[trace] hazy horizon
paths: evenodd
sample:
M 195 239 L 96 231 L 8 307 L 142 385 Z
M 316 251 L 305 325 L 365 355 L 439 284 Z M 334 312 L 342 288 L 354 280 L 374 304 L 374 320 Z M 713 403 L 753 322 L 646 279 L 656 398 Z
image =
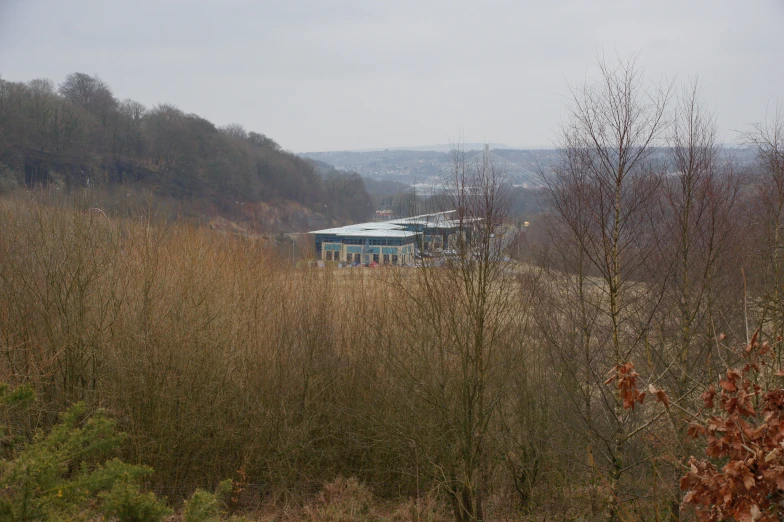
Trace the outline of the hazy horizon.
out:
M 770 0 L 741 4 L 730 0 L 658 3 L 606 1 L 587 3 L 574 0 L 555 5 L 498 1 L 482 4 L 446 1 L 377 3 L 343 0 L 327 4 L 311 0 L 260 4 L 244 0 L 195 2 L 140 0 L 129 5 L 92 1 L 0 0 L 0 78 L 18 82 L 46 76 L 57 83 L 75 71 L 97 75 L 109 84 L 118 98 L 132 98 L 149 106 L 168 102 L 222 125 L 234 122 L 273 138 L 286 149 L 307 152 L 421 147 L 460 141 L 502 143 L 511 148 L 552 148 L 559 123 L 564 119 L 570 86 L 593 76 L 597 54 L 635 56 L 652 81 L 674 77 L 684 81 L 699 77 L 704 103 L 716 112 L 720 141 L 735 144 L 738 134 L 782 103 L 784 48 L 784 1 Z
M 390 151 L 431 152 L 447 152 L 452 150 L 456 147 L 462 150 L 480 150 L 486 145 L 490 145 L 490 149 L 533 151 L 552 151 L 560 149 L 555 145 L 536 147 L 514 146 L 503 144 L 476 142 L 462 142 L 451 144 L 447 143 L 441 144 L 410 146 L 400 146 L 378 147 L 359 149 L 336 149 L 313 151 L 292 151 L 296 154 L 303 155 L 311 154 L 336 153 L 356 153 Z M 726 142 L 728 143 L 718 143 L 717 146 L 727 149 L 740 149 L 749 150 L 749 145 L 741 143 Z

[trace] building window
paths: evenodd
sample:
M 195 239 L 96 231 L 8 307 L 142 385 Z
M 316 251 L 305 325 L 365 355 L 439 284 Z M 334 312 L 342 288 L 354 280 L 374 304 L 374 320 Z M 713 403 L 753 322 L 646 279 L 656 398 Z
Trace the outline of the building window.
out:
M 326 254 L 326 259 L 327 261 L 331 261 L 333 260 L 333 256 L 332 251 L 327 251 Z
M 394 265 L 398 264 L 398 256 L 396 255 L 392 255 L 392 264 Z
M 388 254 L 384 254 L 383 257 L 383 264 L 389 264 L 389 256 Z
M 374 263 L 378 263 L 379 261 L 379 254 L 373 254 L 373 261 Z

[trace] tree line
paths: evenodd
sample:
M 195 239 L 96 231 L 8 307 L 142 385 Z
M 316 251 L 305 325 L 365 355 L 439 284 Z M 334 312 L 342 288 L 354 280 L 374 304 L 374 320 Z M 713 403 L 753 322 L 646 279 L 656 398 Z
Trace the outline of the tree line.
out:
M 359 175 L 332 170 L 327 176 L 317 173 L 314 164 L 282 149 L 275 141 L 263 134 L 246 131 L 239 123 L 218 127 L 195 114 L 188 114 L 170 104 L 159 104 L 149 109 L 135 100 L 117 100 L 108 85 L 96 76 L 73 72 L 58 87 L 49 79 L 37 79 L 23 84 L 0 79 L 0 190 L 20 186 L 34 187 L 54 184 L 68 188 L 95 186 L 112 187 L 130 184 L 148 189 L 159 195 L 185 201 L 208 202 L 214 212 L 233 217 L 240 202 L 251 220 L 255 202 L 275 203 L 291 202 L 339 220 L 363 220 L 370 214 L 370 198 Z

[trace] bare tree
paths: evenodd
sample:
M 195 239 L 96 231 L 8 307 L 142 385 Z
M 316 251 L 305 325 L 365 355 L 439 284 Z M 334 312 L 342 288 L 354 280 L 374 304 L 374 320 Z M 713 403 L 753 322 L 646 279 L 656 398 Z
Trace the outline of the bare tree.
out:
M 143 121 L 147 111 L 143 104 L 130 99 L 124 99 L 119 106 L 119 112 L 123 119 L 122 139 L 125 151 L 130 156 L 141 158 L 144 152 L 144 142 Z
M 420 458 L 427 462 L 436 483 L 448 493 L 456 521 L 482 520 L 497 451 L 496 436 L 500 427 L 498 417 L 505 389 L 521 355 L 526 316 L 515 291 L 515 279 L 508 269 L 501 230 L 508 207 L 508 185 L 502 172 L 487 154 L 471 159 L 460 149 L 454 151 L 445 195 L 455 211 L 456 238 L 449 248 L 457 253 L 445 260 L 425 261 L 414 276 L 396 271 L 389 282 L 402 297 L 395 312 L 397 324 L 405 331 L 405 348 L 390 343 L 387 349 L 387 363 L 401 399 L 398 403 L 411 417 L 430 424 L 431 429 L 423 435 L 419 421 L 393 429 L 416 445 Z
M 117 103 L 108 84 L 96 76 L 92 76 L 82 73 L 72 73 L 60 84 L 59 89 L 60 94 L 68 100 L 82 107 L 89 113 L 94 115 L 99 118 L 104 125 L 111 111 L 116 108 Z
M 660 296 L 649 291 L 649 262 L 655 246 L 652 217 L 654 197 L 661 181 L 650 159 L 665 129 L 665 113 L 670 94 L 669 86 L 648 89 L 643 83 L 642 73 L 633 60 L 611 64 L 601 59 L 598 63 L 599 79 L 572 90 L 571 121 L 564 127 L 562 137 L 563 161 L 552 179 L 548 179 L 553 238 L 561 242 L 562 264 L 569 274 L 553 274 L 556 279 L 565 278 L 566 283 L 555 283 L 560 289 L 558 309 L 565 315 L 541 317 L 543 331 L 549 338 L 558 367 L 563 367 L 567 393 L 581 389 L 582 400 L 572 402 L 581 438 L 587 442 L 585 462 L 600 472 L 599 482 L 608 495 L 607 515 L 610 520 L 617 520 L 626 491 L 621 482 L 622 475 L 631 469 L 626 454 L 629 440 L 639 433 L 639 419 L 624 409 L 619 395 L 603 385 L 608 373 L 640 353 Z M 591 451 L 596 451 L 601 458 L 594 461 Z M 567 318 L 573 323 L 560 323 Z
M 41 149 L 44 150 L 52 148 L 50 133 L 52 119 L 58 100 L 54 89 L 54 85 L 52 81 L 44 78 L 40 78 L 29 81 L 27 85 L 27 90 L 26 111 L 31 121 L 33 133 Z
M 675 107 L 672 130 L 668 174 L 662 185 L 660 219 L 655 229 L 659 251 L 656 257 L 664 296 L 654 335 L 650 336 L 649 361 L 650 383 L 666 388 L 675 407 L 668 410 L 671 426 L 676 429 L 670 450 L 676 462 L 684 462 L 691 453 L 686 432 L 691 419 L 685 412 L 697 405 L 699 396 L 716 373 L 715 364 L 721 360 L 715 353 L 716 337 L 733 326 L 725 320 L 737 311 L 725 307 L 735 301 L 722 295 L 727 288 L 735 290 L 730 281 L 740 277 L 729 265 L 736 239 L 733 215 L 738 199 L 738 185 L 729 163 L 720 159 L 720 149 L 717 143 L 715 117 L 700 106 L 698 85 L 694 82 L 680 93 Z M 671 503 L 670 512 L 673 519 L 679 519 L 681 494 L 678 481 L 682 470 L 676 465 L 670 478 Z
M 776 110 L 765 122 L 754 125 L 753 129 L 744 135 L 746 142 L 756 150 L 758 175 L 756 186 L 756 203 L 750 210 L 753 243 L 750 248 L 760 254 L 756 256 L 757 263 L 758 285 L 762 292 L 758 314 L 759 326 L 763 334 L 774 341 L 784 334 L 784 240 L 784 111 L 778 106 Z
M 248 138 L 248 133 L 242 125 L 237 123 L 232 123 L 220 128 L 223 133 L 227 135 L 237 139 L 244 140 Z
M 249 141 L 254 145 L 258 147 L 264 147 L 272 149 L 278 151 L 282 150 L 279 144 L 278 145 L 275 141 L 263 134 L 258 133 L 254 132 L 249 132 L 248 137 Z

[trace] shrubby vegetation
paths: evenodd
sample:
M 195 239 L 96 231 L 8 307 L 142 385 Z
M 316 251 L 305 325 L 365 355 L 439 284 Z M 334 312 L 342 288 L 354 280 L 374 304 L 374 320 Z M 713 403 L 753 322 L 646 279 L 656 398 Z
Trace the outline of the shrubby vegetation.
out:
M 4 426 L 6 447 L 4 459 L 0 464 L 0 520 L 17 521 L 40 520 L 87 520 L 99 515 L 127 522 L 160 521 L 171 512 L 153 493 L 140 493 L 139 482 L 153 471 L 149 467 L 127 464 L 116 458 L 108 458 L 118 449 L 123 437 L 115 431 L 115 423 L 100 409 L 87 417 L 84 403 L 77 403 L 62 414 L 58 422 L 50 431 L 38 430 L 29 442 L 15 437 L 11 426 Z M 4 387 L 1 399 L 3 408 L 25 409 L 33 401 L 33 393 L 28 387 L 22 386 L 12 391 Z
M 363 220 L 371 214 L 370 200 L 360 175 L 336 171 L 321 175 L 312 162 L 285 151 L 274 141 L 263 134 L 247 131 L 238 124 L 219 127 L 194 114 L 187 114 L 172 105 L 161 104 L 148 108 L 133 100 L 116 100 L 108 85 L 98 78 L 81 73 L 70 74 L 58 87 L 48 79 L 33 80 L 25 84 L 0 80 L 0 192 L 16 186 L 54 185 L 62 188 L 101 187 L 107 189 L 130 186 L 147 189 L 158 195 L 193 204 L 200 204 L 199 210 L 252 221 L 264 217 L 260 202 L 275 205 L 290 202 L 337 220 Z
M 16 506 L 20 481 L 5 473 L 36 447 L 59 452 L 47 433 L 69 441 L 114 423 L 125 436 L 105 435 L 116 453 L 67 453 L 66 472 L 41 474 L 52 487 L 32 488 L 36 495 L 56 495 L 67 481 L 115 477 L 73 497 L 75 513 L 89 497 L 97 509 L 154 509 L 160 497 L 185 519 L 206 520 L 227 516 L 292 520 L 474 520 L 515 519 L 660 520 L 781 518 L 781 337 L 784 332 L 784 220 L 784 163 L 781 116 L 752 129 L 746 138 L 759 157 L 753 169 L 742 172 L 719 155 L 712 116 L 701 109 L 695 89 L 650 88 L 633 64 L 601 64 L 603 82 L 575 90 L 572 121 L 564 128 L 562 158 L 547 188 L 547 215 L 527 231 L 521 263 L 509 261 L 490 227 L 478 228 L 471 242 L 457 241 L 455 256 L 440 268 L 427 263 L 417 269 L 337 270 L 281 265 L 259 238 L 221 234 L 183 222 L 157 221 L 149 212 L 114 218 L 33 198 L 0 202 L 0 378 L 26 407 L 7 406 L 3 498 Z M 453 156 L 451 207 L 464 222 L 503 223 L 512 202 L 493 164 L 471 163 L 457 150 Z

